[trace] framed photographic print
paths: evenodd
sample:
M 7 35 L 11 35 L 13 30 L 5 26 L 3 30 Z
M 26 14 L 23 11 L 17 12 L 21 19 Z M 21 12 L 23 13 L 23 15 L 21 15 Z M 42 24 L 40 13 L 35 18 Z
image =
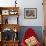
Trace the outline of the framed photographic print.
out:
M 2 15 L 9 15 L 9 10 L 2 10 Z
M 36 19 L 37 17 L 37 8 L 24 8 L 24 18 L 27 19 Z

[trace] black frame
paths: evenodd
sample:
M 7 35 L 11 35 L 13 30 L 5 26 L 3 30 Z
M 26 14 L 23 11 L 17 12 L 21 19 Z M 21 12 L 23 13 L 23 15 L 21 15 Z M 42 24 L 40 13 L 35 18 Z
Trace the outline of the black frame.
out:
M 37 19 L 37 8 L 24 8 L 24 19 Z M 33 18 L 26 17 L 26 10 L 30 10 L 28 11 L 33 10 L 35 11 L 35 15 L 34 13 L 35 17 Z

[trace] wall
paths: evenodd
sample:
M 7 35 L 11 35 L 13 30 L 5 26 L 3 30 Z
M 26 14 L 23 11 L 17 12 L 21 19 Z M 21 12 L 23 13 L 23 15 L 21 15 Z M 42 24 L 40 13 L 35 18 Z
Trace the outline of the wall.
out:
M 32 28 L 37 35 L 38 38 L 41 43 L 43 43 L 43 32 L 41 31 L 43 31 L 41 26 L 21 26 L 20 28 L 19 35 L 20 43 L 22 39 L 24 35 L 24 34 L 27 30 L 28 28 Z
M 21 3 L 22 6 L 21 6 L 21 11 L 20 11 L 21 14 L 20 14 L 21 16 L 20 16 L 21 20 L 19 19 L 22 26 L 43 26 L 43 6 L 42 6 L 42 0 L 24 0 L 24 2 Z M 24 19 L 24 8 L 37 8 L 37 19 Z M 23 4 L 25 4 L 23 5 Z M 24 20 L 22 21 L 22 20 Z M 21 23 L 22 22 L 22 23 Z
M 19 5 L 16 5 L 20 7 L 19 14 L 20 15 L 19 18 L 19 24 L 22 26 L 43 26 L 44 22 L 43 24 L 43 11 L 42 0 L 20 0 L 22 1 L 18 0 L 17 0 L 18 4 Z M 24 19 L 24 8 L 37 8 L 37 19 Z M 4 7 L 5 5 L 5 7 L 9 6 L 7 7 L 11 6 L 15 6 L 15 5 L 14 1 L 16 0 L 8 0 L 10 1 L 6 0 L 0 0 L 0 6 Z M 12 18 L 12 17 L 11 16 L 11 18 Z M 9 20 L 10 20 L 10 19 L 9 18 Z M 14 22 L 14 21 L 13 20 L 13 22 Z
M 43 25 L 44 23 L 43 24 L 44 16 L 43 16 L 43 6 L 42 6 L 42 3 L 43 1 L 42 0 L 21 0 L 21 1 L 20 0 L 17 0 L 18 5 L 17 6 L 19 6 L 21 8 L 19 9 L 19 14 L 20 16 L 19 16 L 19 24 L 20 24 L 20 26 L 36 26 L 36 27 L 33 27 L 36 31 L 41 42 L 42 42 L 42 39 L 41 38 L 43 38 L 43 34 L 42 33 L 43 33 L 42 26 L 45 26 Z M 24 19 L 24 8 L 37 8 L 37 19 Z M 0 6 L 3 7 L 5 6 L 5 7 L 15 6 L 15 3 L 14 3 L 15 0 L 0 0 Z M 21 27 L 22 30 L 20 31 L 20 36 L 21 36 L 21 32 L 23 34 L 23 33 L 25 30 L 22 29 L 27 27 Z M 9 20 L 10 20 L 9 22 L 11 21 L 11 18 L 13 18 L 10 15 Z M 15 16 L 13 20 L 15 19 Z M 22 38 L 22 37 L 19 37 Z M 14 21 L 13 21 L 14 22 Z M 38 26 L 38 27 L 37 27 Z

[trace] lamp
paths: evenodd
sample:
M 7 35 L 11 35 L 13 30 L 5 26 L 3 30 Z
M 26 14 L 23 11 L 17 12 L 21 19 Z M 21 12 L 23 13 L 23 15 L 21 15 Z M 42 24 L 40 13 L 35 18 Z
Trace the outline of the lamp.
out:
M 16 1 L 18 0 L 15 0 L 15 8 L 17 3 Z

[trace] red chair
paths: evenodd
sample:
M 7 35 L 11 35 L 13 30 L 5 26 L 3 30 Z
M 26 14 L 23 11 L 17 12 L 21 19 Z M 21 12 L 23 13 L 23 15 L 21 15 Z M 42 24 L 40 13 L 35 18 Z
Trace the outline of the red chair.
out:
M 37 35 L 36 34 L 32 28 L 28 28 L 26 32 L 25 33 L 24 37 L 22 39 L 21 46 L 27 46 L 25 42 L 25 40 L 33 36 L 37 39 Z M 41 46 L 41 45 L 38 40 L 36 41 L 38 41 L 36 45 L 34 46 Z

